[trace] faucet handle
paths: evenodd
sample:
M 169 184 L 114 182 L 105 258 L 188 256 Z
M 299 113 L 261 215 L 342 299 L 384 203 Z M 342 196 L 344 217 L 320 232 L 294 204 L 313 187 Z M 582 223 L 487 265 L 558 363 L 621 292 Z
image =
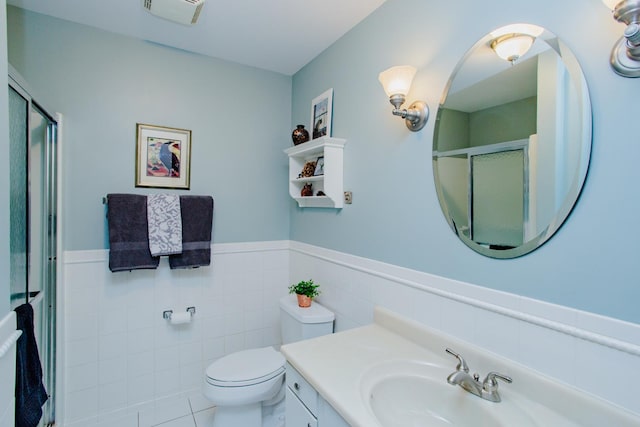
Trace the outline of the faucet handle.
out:
M 483 382 L 483 389 L 487 392 L 495 392 L 498 388 L 498 383 L 496 379 L 502 380 L 508 383 L 512 383 L 513 379 L 508 376 L 495 372 L 489 372 Z
M 459 362 L 456 368 L 457 371 L 463 371 L 468 373 L 469 372 L 469 368 L 466 362 L 462 356 L 451 349 L 450 348 L 446 348 L 446 352 L 452 355 L 457 358 Z

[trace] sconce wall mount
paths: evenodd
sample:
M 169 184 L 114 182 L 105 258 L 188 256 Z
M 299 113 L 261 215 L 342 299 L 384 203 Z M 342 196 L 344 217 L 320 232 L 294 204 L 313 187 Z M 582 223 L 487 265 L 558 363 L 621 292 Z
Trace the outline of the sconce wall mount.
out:
M 405 101 L 405 96 L 394 95 L 390 97 L 390 103 L 395 106 L 391 114 L 404 118 L 407 128 L 414 132 L 421 130 L 426 124 L 428 120 L 429 112 L 427 104 L 423 101 L 415 101 L 409 105 L 409 109 L 402 109 L 400 108 Z
M 409 109 L 401 109 L 402 105 L 404 104 L 414 76 L 416 72 L 416 68 L 409 66 L 398 66 L 387 69 L 379 74 L 379 80 L 388 96 L 389 96 L 389 101 L 394 107 L 392 114 L 405 119 L 405 123 L 408 129 L 414 132 L 421 130 L 426 125 L 429 115 L 429 109 L 427 105 L 424 101 L 415 101 L 409 105 Z
M 613 15 L 614 19 L 627 25 L 623 35 L 614 46 L 610 58 L 610 62 L 613 69 L 617 74 L 626 77 L 640 77 L 640 0 L 602 0 L 606 5 L 613 9 Z

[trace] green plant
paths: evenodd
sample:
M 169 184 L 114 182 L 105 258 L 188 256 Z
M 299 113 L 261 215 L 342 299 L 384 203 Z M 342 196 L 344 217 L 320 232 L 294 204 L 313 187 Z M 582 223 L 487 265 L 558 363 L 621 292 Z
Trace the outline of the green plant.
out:
M 288 289 L 290 294 L 294 293 L 307 296 L 311 298 L 317 297 L 320 293 L 318 289 L 319 285 L 315 284 L 311 278 L 307 281 L 301 281 L 296 284 L 292 284 Z

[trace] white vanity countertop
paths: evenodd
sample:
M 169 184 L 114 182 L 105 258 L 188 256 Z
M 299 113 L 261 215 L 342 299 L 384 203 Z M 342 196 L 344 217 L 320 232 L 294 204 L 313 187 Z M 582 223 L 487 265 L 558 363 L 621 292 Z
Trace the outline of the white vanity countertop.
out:
M 424 360 L 427 355 L 424 349 L 391 332 L 378 325 L 375 324 L 306 341 L 281 346 L 281 351 L 287 359 L 335 410 L 352 426 L 374 426 L 378 425 L 373 415 L 369 413 L 362 400 L 360 389 L 360 377 L 367 368 L 381 362 L 398 358 L 399 353 L 405 358 Z
M 640 417 L 592 396 L 533 372 L 520 365 L 396 315 L 388 310 L 375 308 L 375 324 L 282 346 L 281 351 L 289 362 L 352 427 L 371 427 L 380 425 L 371 411 L 367 408 L 360 384 L 363 374 L 370 368 L 378 364 L 395 360 L 404 360 L 433 363 L 448 368 L 453 372 L 457 364 L 456 359 L 446 354 L 445 348 L 449 347 L 463 355 L 469 364 L 471 372 L 479 372 L 481 376 L 493 370 L 505 373 L 513 378 L 513 384 L 500 384 L 500 391 L 504 399 L 526 397 L 527 409 L 531 417 L 542 425 L 558 427 L 578 427 L 613 425 L 620 427 L 640 426 Z M 446 384 L 446 376 L 442 379 Z

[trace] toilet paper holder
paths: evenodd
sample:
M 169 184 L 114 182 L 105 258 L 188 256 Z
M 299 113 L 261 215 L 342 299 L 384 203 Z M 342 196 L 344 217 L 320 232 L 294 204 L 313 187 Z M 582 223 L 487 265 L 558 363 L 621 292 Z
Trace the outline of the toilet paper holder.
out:
M 173 313 L 173 310 L 166 310 L 162 312 L 163 319 L 170 320 Z M 196 311 L 195 305 L 190 307 L 187 307 L 186 310 L 191 316 L 192 317 L 195 315 Z

